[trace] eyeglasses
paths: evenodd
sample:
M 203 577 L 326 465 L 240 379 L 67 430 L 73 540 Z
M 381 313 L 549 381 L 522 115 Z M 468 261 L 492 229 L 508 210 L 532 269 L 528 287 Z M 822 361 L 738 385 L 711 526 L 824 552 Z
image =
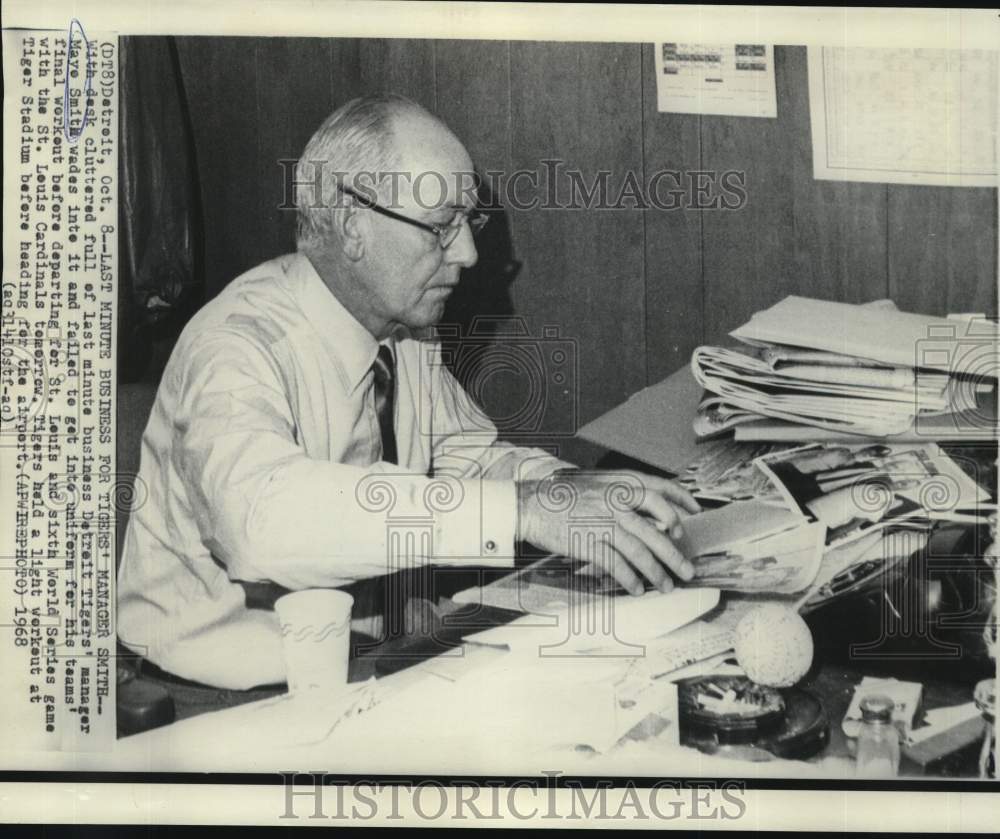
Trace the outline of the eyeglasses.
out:
M 489 215 L 476 211 L 465 213 L 457 213 L 455 218 L 446 225 L 421 222 L 390 210 L 377 204 L 369 198 L 360 194 L 349 187 L 338 185 L 338 190 L 352 197 L 365 207 L 388 218 L 403 222 L 435 234 L 438 238 L 441 248 L 446 249 L 453 243 L 458 236 L 464 223 L 468 222 L 471 231 L 474 236 L 478 234 L 489 220 Z

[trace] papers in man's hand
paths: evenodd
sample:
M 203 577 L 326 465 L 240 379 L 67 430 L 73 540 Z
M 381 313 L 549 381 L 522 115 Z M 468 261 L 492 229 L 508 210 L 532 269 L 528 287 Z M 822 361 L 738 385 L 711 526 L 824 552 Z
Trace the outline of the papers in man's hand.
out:
M 750 428 L 752 422 L 765 418 L 821 429 L 829 433 L 883 437 L 909 434 L 922 422 L 947 415 L 956 417 L 963 427 L 981 430 L 988 420 L 981 407 L 983 391 L 994 389 L 1000 363 L 997 326 L 986 320 L 959 321 L 900 312 L 887 301 L 861 306 L 790 296 L 730 334 L 747 345 L 741 348 L 699 347 L 692 356 L 691 368 L 696 380 L 708 393 L 699 407 L 693 426 L 697 436 L 710 436 L 727 430 Z M 994 421 L 986 431 L 993 433 Z
M 726 590 L 786 594 L 802 590 L 812 582 L 819 567 L 825 541 L 825 526 L 820 522 L 810 522 L 799 512 L 756 500 L 734 503 L 686 518 L 683 524 L 683 534 L 677 545 L 694 566 L 694 584 L 711 586 Z

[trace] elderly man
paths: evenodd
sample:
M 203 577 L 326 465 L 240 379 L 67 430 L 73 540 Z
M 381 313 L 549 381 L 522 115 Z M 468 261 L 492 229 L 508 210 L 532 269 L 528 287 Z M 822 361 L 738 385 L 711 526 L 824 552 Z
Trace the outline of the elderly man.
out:
M 306 147 L 297 172 L 298 251 L 265 263 L 235 279 L 188 323 L 166 367 L 143 440 L 139 476 L 150 496 L 130 519 L 118 582 L 120 639 L 169 675 L 200 684 L 238 690 L 284 681 L 280 634 L 274 611 L 255 607 L 255 585 L 286 590 L 348 586 L 387 574 L 387 516 L 422 517 L 432 523 L 431 537 L 410 551 L 416 564 L 513 566 L 515 540 L 525 540 L 552 552 L 570 555 L 568 511 L 543 501 L 547 480 L 568 465 L 537 450 L 498 443 L 495 429 L 428 349 L 427 330 L 440 320 L 462 270 L 478 260 L 472 233 L 482 224 L 469 183 L 473 163 L 459 140 L 437 119 L 407 98 L 388 96 L 356 99 L 329 116 Z M 643 476 L 644 487 L 617 516 L 609 570 L 628 590 L 639 593 L 645 579 L 666 591 L 672 574 L 687 578 L 692 571 L 668 536 L 697 503 L 670 481 Z M 573 513 L 607 515 L 605 478 L 580 472 L 560 474 L 576 495 Z M 450 503 L 436 503 L 432 483 L 444 481 Z

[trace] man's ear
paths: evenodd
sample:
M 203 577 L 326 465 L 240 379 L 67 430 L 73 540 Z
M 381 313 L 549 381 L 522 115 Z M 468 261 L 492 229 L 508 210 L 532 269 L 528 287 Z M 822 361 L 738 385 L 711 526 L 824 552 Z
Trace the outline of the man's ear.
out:
M 347 206 L 339 209 L 336 213 L 336 223 L 345 256 L 352 261 L 359 261 L 365 254 L 364 218 L 355 206 Z

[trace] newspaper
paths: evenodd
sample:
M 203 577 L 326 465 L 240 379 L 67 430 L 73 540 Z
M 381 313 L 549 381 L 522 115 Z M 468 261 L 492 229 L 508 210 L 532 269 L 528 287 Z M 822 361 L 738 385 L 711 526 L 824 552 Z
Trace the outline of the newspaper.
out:
M 836 433 L 880 437 L 911 433 L 916 427 L 947 415 L 969 414 L 979 419 L 979 403 L 984 393 L 995 399 L 995 364 L 973 361 L 997 335 L 997 326 L 983 317 L 965 322 L 899 311 L 892 301 L 876 300 L 860 306 L 790 295 L 771 308 L 758 312 L 730 335 L 744 343 L 740 347 L 702 346 L 695 349 L 691 359 L 692 373 L 709 394 L 700 406 L 693 425 L 697 435 L 708 436 L 767 417 Z
M 826 543 L 830 548 L 845 544 L 887 527 L 912 519 L 950 519 L 964 511 L 984 513 L 982 505 L 989 509 L 989 493 L 966 474 L 934 442 L 925 444 L 809 445 L 764 455 L 755 462 L 778 489 L 790 509 L 799 510 L 812 520 L 822 522 L 827 526 Z

